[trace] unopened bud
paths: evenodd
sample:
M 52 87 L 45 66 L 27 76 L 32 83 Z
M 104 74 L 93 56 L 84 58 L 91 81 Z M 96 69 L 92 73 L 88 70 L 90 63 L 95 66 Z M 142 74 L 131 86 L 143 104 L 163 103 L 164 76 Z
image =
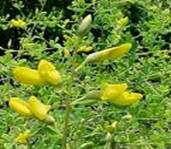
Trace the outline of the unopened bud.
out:
M 91 27 L 92 18 L 90 14 L 88 15 L 83 19 L 78 28 L 78 34 L 81 36 L 85 36 L 83 35 L 87 34 Z
M 54 117 L 53 117 L 49 115 L 48 114 L 44 120 L 44 122 L 46 122 L 48 124 L 53 124 L 55 121 Z

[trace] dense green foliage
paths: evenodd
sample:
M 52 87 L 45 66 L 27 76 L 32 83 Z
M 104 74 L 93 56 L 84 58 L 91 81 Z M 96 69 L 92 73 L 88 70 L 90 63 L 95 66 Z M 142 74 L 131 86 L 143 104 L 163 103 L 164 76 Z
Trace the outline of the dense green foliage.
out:
M 110 103 L 103 103 L 99 102 L 89 103 L 83 103 L 73 108 L 70 114 L 70 122 L 69 120 L 70 131 L 68 139 L 68 149 L 81 149 L 86 148 L 86 142 L 89 149 L 104 149 L 107 143 L 107 131 L 105 126 L 117 121 L 116 129 L 111 140 L 111 148 L 122 149 L 151 149 L 155 148 L 164 149 L 171 148 L 171 75 L 171 1 L 169 0 L 29 0 L 5 0 L 0 2 L 1 9 L 0 14 L 0 99 L 0 149 L 23 149 L 28 147 L 35 149 L 62 149 L 62 139 L 65 115 L 65 101 L 69 98 L 73 101 L 80 98 L 93 89 L 98 89 L 103 82 L 114 83 L 126 82 L 134 91 L 142 93 L 144 97 L 139 103 L 131 106 L 125 107 L 116 106 Z M 35 68 L 41 59 L 46 59 L 52 62 L 61 73 L 64 81 L 62 85 L 55 88 L 51 86 L 40 86 L 42 87 L 21 85 L 14 80 L 10 71 L 15 65 L 28 66 Z M 49 126 L 38 121 L 21 117 L 16 113 L 8 108 L 8 101 L 10 97 L 15 96 L 27 99 L 30 95 L 35 95 L 45 103 L 53 105 L 52 113 L 56 120 L 55 125 Z M 91 46 L 94 48 L 89 53 L 115 46 L 126 42 L 130 42 L 134 45 L 131 51 L 124 57 L 116 60 L 104 62 L 106 63 L 87 65 L 81 69 L 73 80 L 68 81 L 70 76 L 72 76 L 73 69 L 85 59 L 87 53 L 78 53 L 77 50 L 83 46 Z M 87 35 L 82 38 L 77 38 L 77 32 L 78 26 L 83 18 L 91 13 L 93 19 L 91 29 Z M 30 129 L 33 135 L 29 140 L 29 145 L 19 145 L 15 143 L 15 139 L 18 134 L 26 129 Z M 26 22 L 26 28 L 15 28 L 10 26 L 10 20 L 20 18 Z M 119 26 L 118 20 L 128 16 L 128 23 L 124 26 Z M 129 120 L 125 118 L 126 115 L 133 115 Z M 66 48 L 70 52 L 70 56 L 65 54 Z

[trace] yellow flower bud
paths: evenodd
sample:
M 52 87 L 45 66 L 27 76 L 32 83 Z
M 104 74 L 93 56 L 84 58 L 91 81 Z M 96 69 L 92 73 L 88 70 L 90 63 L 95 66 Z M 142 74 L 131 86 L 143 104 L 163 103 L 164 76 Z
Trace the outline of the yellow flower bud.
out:
M 47 116 L 49 119 L 48 112 L 49 111 L 51 107 L 50 105 L 46 105 L 44 104 L 40 101 L 34 96 L 31 96 L 28 101 L 28 103 L 30 107 L 30 109 L 33 115 L 38 119 L 42 121 L 46 119 L 47 119 Z M 52 117 L 51 119 L 48 121 L 52 121 Z
M 45 60 L 41 60 L 38 66 L 38 71 L 42 78 L 47 82 L 51 84 L 56 85 L 60 83 L 61 82 L 61 78 L 60 74 L 56 69 L 53 64 Z
M 121 45 L 120 46 L 107 49 L 97 52 L 93 53 L 87 56 L 89 57 L 86 58 L 86 62 L 88 63 L 92 63 L 103 62 L 104 60 L 115 59 L 122 56 L 128 52 L 132 46 L 130 43 L 126 43 Z
M 91 46 L 83 46 L 79 48 L 77 52 L 86 52 L 84 53 L 89 52 L 93 50 L 93 47 Z
M 13 19 L 10 21 L 10 23 L 11 27 L 22 28 L 24 28 L 26 26 L 26 22 L 24 22 L 24 21 L 20 19 L 15 19 L 17 20 Z
M 142 94 L 138 93 L 130 93 L 126 91 L 125 92 L 116 98 L 112 99 L 114 100 L 109 100 L 113 103 L 119 105 L 129 105 L 133 104 L 137 102 L 143 97 Z
M 29 104 L 25 101 L 21 99 L 16 97 L 12 97 L 9 101 L 9 106 L 10 108 L 18 113 L 23 116 L 31 116 L 32 114 L 29 108 Z
M 127 43 L 123 44 L 119 46 L 111 48 L 106 49 L 98 52 L 93 53 L 88 55 L 81 65 L 80 65 L 76 68 L 76 72 L 77 71 L 85 65 L 85 64 L 90 63 L 97 63 L 102 62 L 106 60 L 115 59 L 119 57 L 121 57 L 129 51 L 132 46 L 132 44 L 130 43 Z
M 78 28 L 78 34 L 81 36 L 85 36 L 83 35 L 87 34 L 91 27 L 92 20 L 92 16 L 90 14 L 86 16 L 81 22 Z
M 19 82 L 24 84 L 37 85 L 41 85 L 45 84 L 45 82 L 41 77 L 38 71 L 36 70 L 25 67 L 19 67 L 19 66 L 15 68 L 14 67 L 13 72 L 14 78 Z
M 101 89 L 101 98 L 102 100 L 113 101 L 113 99 L 114 99 L 121 95 L 122 93 L 123 95 L 123 93 L 127 88 L 128 87 L 126 83 L 122 83 L 124 84 L 105 84 Z
M 69 57 L 70 55 L 70 54 L 69 50 L 65 48 L 63 51 L 64 55 L 64 57 Z
M 31 134 L 30 130 L 27 130 L 21 133 L 16 137 L 15 142 L 21 144 L 26 144 L 28 140 L 31 135 Z
M 53 124 L 55 121 L 54 117 L 50 116 L 52 115 L 47 115 L 45 119 L 44 118 L 44 122 L 46 122 L 48 124 Z

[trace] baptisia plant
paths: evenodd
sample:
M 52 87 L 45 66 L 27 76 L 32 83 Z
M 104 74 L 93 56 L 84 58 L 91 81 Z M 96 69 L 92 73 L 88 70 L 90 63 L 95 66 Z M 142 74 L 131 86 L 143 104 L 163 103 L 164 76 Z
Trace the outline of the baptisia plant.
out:
M 114 60 L 125 55 L 131 49 L 132 45 L 131 43 L 125 43 L 118 46 L 109 48 L 96 52 L 89 54 L 85 59 L 71 74 L 70 80 L 67 87 L 66 92 L 68 96 L 66 100 L 66 115 L 64 123 L 64 135 L 63 140 L 64 138 L 63 144 L 65 149 L 67 148 L 67 144 L 69 131 L 68 126 L 69 128 L 69 114 L 72 109 L 72 105 L 86 99 L 93 99 L 112 103 L 116 105 L 128 106 L 138 102 L 143 97 L 142 94 L 128 91 L 128 85 L 125 83 L 111 84 L 107 83 L 101 86 L 100 90 L 93 90 L 86 94 L 83 98 L 75 100 L 71 102 L 69 100 L 74 98 L 70 94 L 72 86 L 73 81 L 75 76 L 81 68 L 88 64 L 97 63 L 102 63 L 107 60 Z M 36 69 L 31 68 L 27 67 L 19 66 L 16 67 L 12 70 L 14 77 L 19 83 L 29 85 L 40 85 L 38 86 L 46 85 L 50 85 L 55 86 L 61 83 L 62 79 L 60 74 L 58 70 L 56 70 L 55 66 L 51 63 L 46 60 L 41 60 L 38 65 Z M 20 115 L 26 117 L 35 118 L 46 123 L 51 124 L 55 122 L 55 119 L 49 113 L 50 108 L 51 110 L 51 105 L 46 105 L 34 96 L 31 96 L 28 100 L 24 100 L 17 97 L 10 98 L 9 103 L 9 107 Z M 90 29 L 92 20 L 92 18 L 90 14 L 83 19 L 78 28 L 78 34 L 80 38 L 86 35 Z M 77 52 L 90 52 L 92 49 L 92 47 L 84 47 L 80 50 L 79 48 Z M 23 136 L 19 137 L 22 143 L 22 138 L 27 138 L 27 133 Z M 116 125 L 114 122 L 111 127 L 113 131 Z M 124 22 L 126 23 L 126 20 L 122 20 L 121 23 Z M 69 54 L 67 50 L 67 54 Z

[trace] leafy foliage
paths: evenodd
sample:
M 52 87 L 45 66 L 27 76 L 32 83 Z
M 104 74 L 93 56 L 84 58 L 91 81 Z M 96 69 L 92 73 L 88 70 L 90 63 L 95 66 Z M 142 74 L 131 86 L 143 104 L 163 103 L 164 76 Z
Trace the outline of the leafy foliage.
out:
M 66 105 L 65 101 L 70 97 L 72 102 L 82 97 L 87 93 L 94 89 L 99 89 L 100 85 L 105 82 L 110 83 L 119 83 L 124 82 L 129 84 L 130 88 L 143 94 L 144 98 L 140 103 L 127 107 L 123 107 L 115 106 L 109 103 L 101 103 L 97 102 L 93 103 L 85 102 L 74 107 L 71 112 L 69 121 L 70 133 L 68 139 L 68 148 L 75 149 L 92 148 L 97 149 L 101 149 L 105 147 L 108 141 L 106 137 L 107 131 L 105 126 L 117 121 L 116 129 L 111 139 L 111 148 L 125 149 L 150 148 L 168 149 L 171 148 L 170 134 L 171 96 L 171 34 L 171 4 L 170 0 L 114 0 L 34 0 L 30 1 L 13 0 L 9 1 L 0 1 L 1 8 L 0 13 L 0 92 L 0 149 L 15 149 L 25 148 L 29 146 L 16 144 L 14 140 L 19 133 L 30 128 L 32 135 L 29 141 L 29 145 L 36 149 L 61 149 L 62 147 L 65 110 Z M 56 88 L 46 86 L 40 87 L 20 85 L 12 78 L 11 69 L 17 65 L 27 65 L 35 68 L 40 59 L 46 59 L 53 62 L 56 67 L 61 73 L 64 80 L 64 84 Z M 48 126 L 38 121 L 30 119 L 26 120 L 10 110 L 7 103 L 11 96 L 26 98 L 33 94 L 47 104 L 52 104 L 53 108 L 52 112 L 56 121 L 54 125 Z M 83 46 L 91 46 L 94 48 L 89 53 L 99 51 L 105 48 L 109 48 L 126 42 L 130 42 L 134 45 L 129 53 L 124 57 L 114 61 L 107 61 L 103 64 L 85 65 L 74 80 L 69 79 L 72 74 L 72 69 L 77 67 L 86 57 L 87 53 L 77 53 L 78 49 Z M 90 13 L 93 19 L 91 29 L 86 36 L 82 38 L 78 37 L 77 32 L 78 27 L 82 19 Z M 16 28 L 10 26 L 10 20 L 20 18 L 26 22 L 26 28 Z M 123 26 L 117 22 L 124 17 L 128 17 L 128 22 Z M 69 55 L 67 56 L 63 53 L 67 48 Z M 124 117 L 128 115 L 132 115 L 129 120 Z

